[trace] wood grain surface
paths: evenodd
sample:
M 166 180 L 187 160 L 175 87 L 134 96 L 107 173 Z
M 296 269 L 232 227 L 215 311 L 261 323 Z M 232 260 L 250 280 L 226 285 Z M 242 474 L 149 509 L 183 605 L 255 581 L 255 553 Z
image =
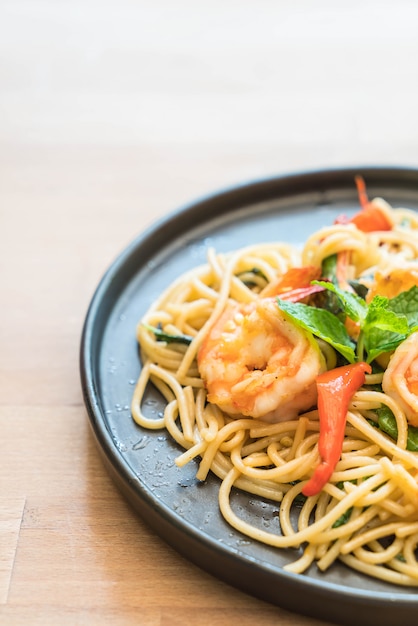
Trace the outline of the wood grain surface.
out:
M 202 0 L 0 0 L 0 426 L 2 437 L 0 457 L 0 624 L 64 625 L 216 626 L 220 624 L 306 626 L 325 623 L 265 604 L 211 577 L 174 552 L 130 509 L 105 472 L 90 432 L 81 393 L 78 363 L 80 335 L 87 308 L 99 279 L 118 253 L 152 222 L 201 195 L 246 181 L 294 171 L 344 165 L 418 165 L 418 37 L 418 4 L 411 0 L 334 2 Z

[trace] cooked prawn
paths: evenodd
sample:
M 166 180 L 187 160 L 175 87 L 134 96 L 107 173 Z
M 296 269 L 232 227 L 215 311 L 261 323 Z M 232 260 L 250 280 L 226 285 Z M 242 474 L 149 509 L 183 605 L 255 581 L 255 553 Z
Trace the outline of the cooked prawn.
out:
M 418 426 L 418 332 L 414 332 L 404 341 L 400 344 L 393 354 L 385 371 L 382 382 L 383 391 L 397 402 L 404 412 L 409 423 L 413 426 Z
M 315 404 L 317 397 L 315 380 L 318 374 L 326 369 L 325 360 L 316 342 L 310 334 L 299 328 L 281 311 L 274 298 L 261 298 L 250 303 L 229 305 L 211 328 L 198 353 L 198 368 L 208 392 L 208 400 L 230 415 L 240 415 L 272 421 L 292 419 Z

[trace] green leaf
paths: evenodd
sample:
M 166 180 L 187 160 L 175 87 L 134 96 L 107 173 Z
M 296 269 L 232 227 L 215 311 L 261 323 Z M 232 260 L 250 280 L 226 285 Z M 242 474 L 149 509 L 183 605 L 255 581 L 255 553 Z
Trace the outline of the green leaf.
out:
M 158 341 L 163 341 L 167 343 L 178 343 L 186 345 L 190 345 L 193 339 L 191 336 L 183 334 L 174 335 L 166 333 L 161 329 L 144 323 L 143 326 L 148 330 L 153 333 Z
M 343 322 L 345 315 L 340 300 L 336 294 L 328 289 L 324 291 L 316 294 L 316 305 L 329 311 L 340 318 Z M 321 265 L 321 275 L 323 278 L 338 286 L 337 275 L 337 253 L 324 258 Z
M 282 300 L 279 297 L 277 300 L 279 308 L 288 315 L 301 327 L 330 344 L 351 363 L 356 362 L 355 345 L 348 334 L 342 322 L 334 315 L 328 311 L 300 303 L 294 303 Z
M 240 272 L 236 276 L 247 286 L 251 288 L 260 284 L 257 278 L 261 279 L 261 283 L 262 282 L 268 283 L 268 279 L 261 269 L 256 267 Z
M 312 281 L 312 283 L 320 285 L 336 294 L 339 298 L 343 306 L 343 308 L 347 316 L 354 321 L 361 323 L 366 316 L 367 312 L 367 305 L 364 300 L 354 293 L 351 293 L 342 289 L 333 283 L 325 281 Z
M 323 278 L 328 279 L 335 284 L 337 284 L 337 280 L 336 276 L 337 270 L 337 254 L 333 254 L 323 259 L 321 266 L 321 274 Z
M 337 528 L 341 526 L 346 524 L 350 519 L 352 511 L 353 511 L 353 507 L 350 507 L 333 523 L 332 528 Z
M 405 334 L 408 332 L 409 328 L 408 322 L 406 316 L 402 313 L 393 311 L 389 307 L 390 300 L 377 294 L 373 299 L 369 305 L 363 328 L 366 331 L 370 327 L 377 327 L 383 330 Z
M 365 300 L 368 292 L 368 288 L 364 284 L 357 280 L 349 280 L 348 282 L 350 286 L 351 286 L 358 296 Z
M 415 286 L 391 299 L 378 295 L 368 304 L 359 296 L 341 289 L 335 283 L 326 281 L 311 281 L 323 287 L 336 297 L 341 305 L 343 313 L 351 319 L 359 324 L 360 332 L 357 357 L 355 353 L 356 345 L 348 334 L 334 307 L 333 312 L 320 308 L 313 307 L 299 303 L 292 303 L 279 300 L 279 307 L 286 312 L 302 327 L 331 345 L 350 362 L 354 362 L 359 358 L 363 359 L 363 347 L 367 355 L 367 361 L 370 363 L 383 353 L 395 350 L 408 336 L 412 332 L 418 329 L 418 287 Z M 334 259 L 330 258 L 328 269 L 332 273 Z
M 403 292 L 388 301 L 388 309 L 398 315 L 403 315 L 406 317 L 408 324 L 410 330 L 415 330 L 418 326 L 418 286 L 414 286 L 407 291 Z
M 367 314 L 362 327 L 364 346 L 367 353 L 369 362 L 375 359 L 378 355 L 395 349 L 407 336 L 409 332 L 409 328 L 407 318 L 403 315 L 398 314 L 388 308 L 390 299 L 377 295 L 373 299 L 369 305 Z
M 383 406 L 376 410 L 378 418 L 378 427 L 396 441 L 398 437 L 398 431 L 395 417 L 390 408 L 386 406 Z M 418 427 L 408 426 L 407 445 L 407 449 L 414 452 L 418 451 Z

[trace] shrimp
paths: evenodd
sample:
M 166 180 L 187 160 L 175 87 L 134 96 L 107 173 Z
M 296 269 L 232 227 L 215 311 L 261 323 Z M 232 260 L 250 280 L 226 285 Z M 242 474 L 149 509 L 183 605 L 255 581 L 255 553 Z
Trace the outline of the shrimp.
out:
M 296 326 L 279 308 L 274 298 L 261 298 L 250 303 L 229 305 L 211 328 L 198 353 L 198 363 L 199 371 L 208 392 L 208 400 L 232 416 L 244 416 L 262 419 L 266 421 L 281 421 L 294 418 L 301 412 L 314 406 L 317 398 L 316 377 L 326 369 L 325 360 L 315 340 L 311 334 Z
M 414 332 L 404 341 L 397 347 L 391 358 L 383 376 L 382 385 L 383 391 L 397 402 L 404 412 L 408 423 L 413 426 L 418 426 L 418 332 Z

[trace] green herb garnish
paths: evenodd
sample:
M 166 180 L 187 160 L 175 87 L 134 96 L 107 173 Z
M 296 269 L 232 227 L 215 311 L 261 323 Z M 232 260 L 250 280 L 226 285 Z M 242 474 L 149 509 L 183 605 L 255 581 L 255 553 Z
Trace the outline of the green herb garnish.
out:
M 396 441 L 398 437 L 398 431 L 395 417 L 390 408 L 386 406 L 383 406 L 375 411 L 378 417 L 378 425 L 380 429 Z M 407 445 L 408 450 L 416 452 L 418 451 L 418 427 L 408 426 Z
M 391 299 L 378 295 L 368 304 L 357 294 L 343 290 L 333 283 L 325 281 L 312 281 L 336 295 L 346 316 L 359 324 L 359 338 L 357 344 L 350 337 L 343 323 L 331 312 L 308 305 L 297 303 L 286 302 L 278 298 L 278 306 L 285 312 L 298 324 L 302 327 L 331 345 L 351 363 L 361 360 L 366 360 L 370 363 L 379 355 L 386 352 L 392 351 L 414 331 L 418 328 L 418 287 L 415 286 Z
M 183 334 L 170 334 L 165 332 L 161 329 L 147 324 L 142 324 L 146 329 L 153 333 L 157 340 L 158 341 L 163 341 L 167 343 L 178 343 L 186 345 L 190 345 L 193 339 L 191 336 Z

